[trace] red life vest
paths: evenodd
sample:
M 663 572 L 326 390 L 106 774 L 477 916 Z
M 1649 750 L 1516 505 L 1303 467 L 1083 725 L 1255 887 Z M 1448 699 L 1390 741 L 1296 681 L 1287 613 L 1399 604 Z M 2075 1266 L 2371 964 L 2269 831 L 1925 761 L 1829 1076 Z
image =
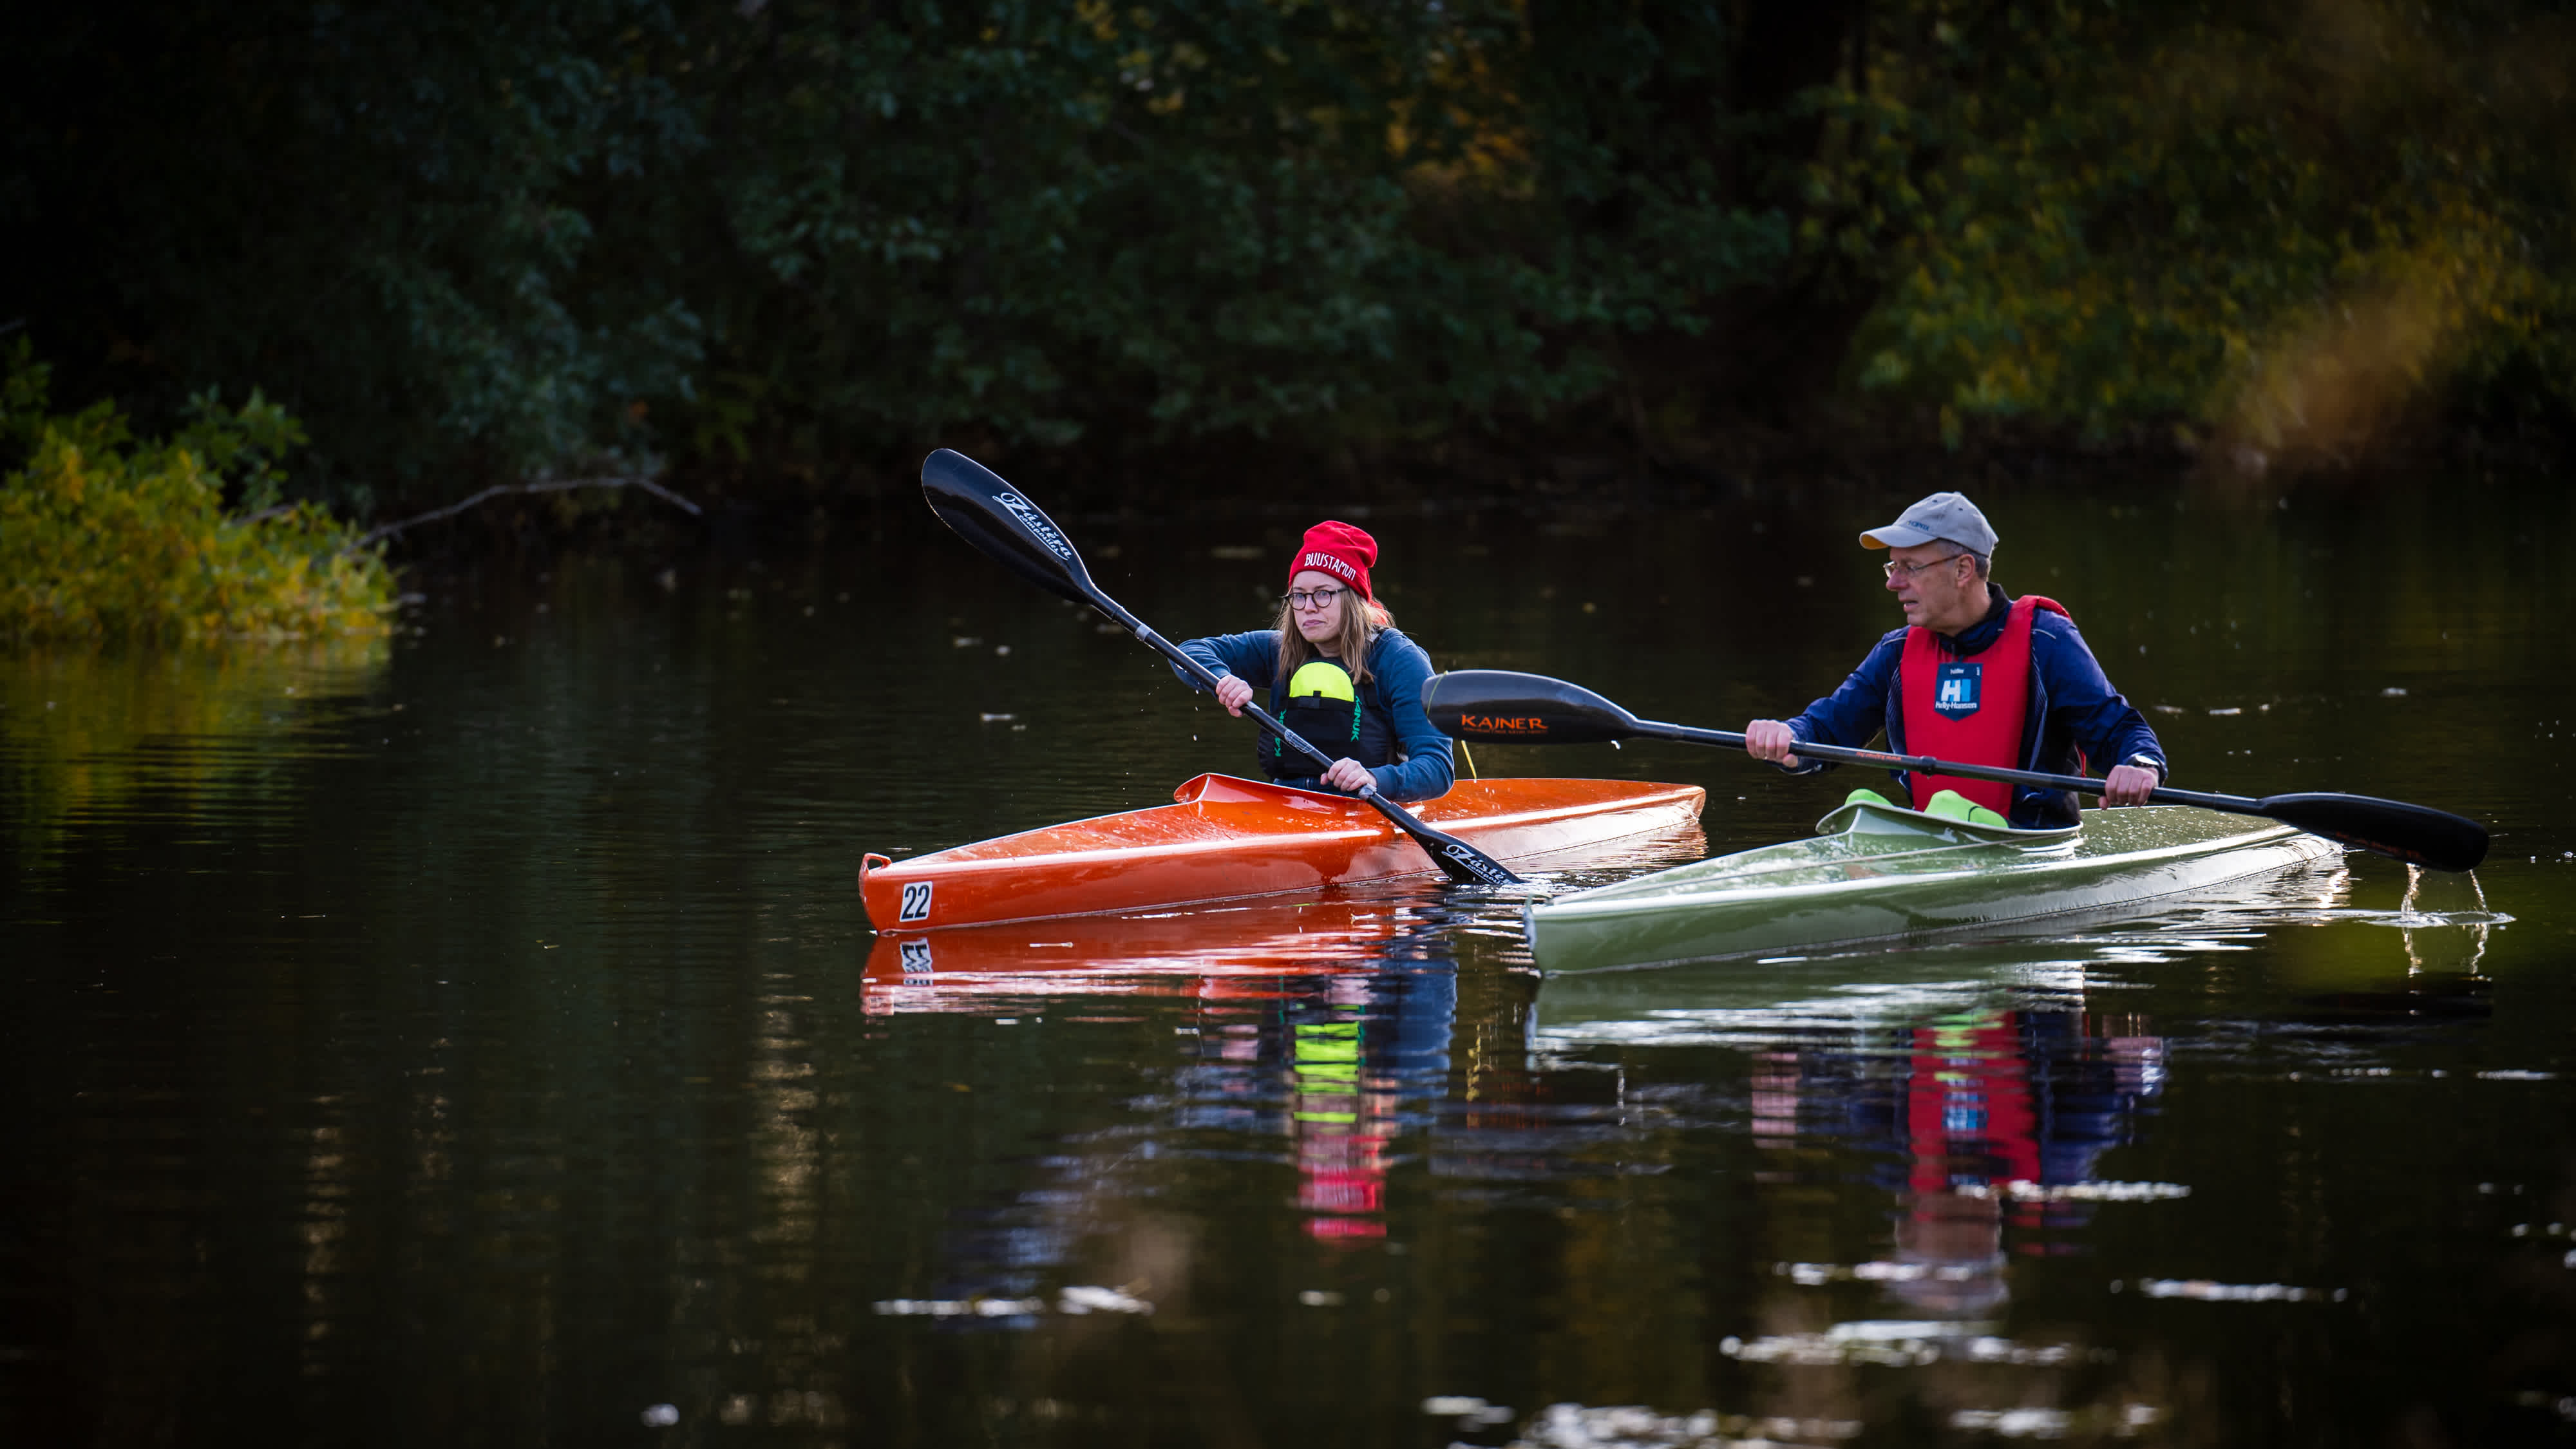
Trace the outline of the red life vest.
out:
M 2034 613 L 2041 607 L 2072 619 L 2065 607 L 2046 597 L 2026 594 L 2012 603 L 2001 637 L 1973 658 L 1957 657 L 1944 637 L 1920 626 L 1909 629 L 1900 665 L 1900 699 L 1906 752 L 1963 763 L 2017 769 L 2030 700 L 2031 638 Z M 1909 776 L 1913 807 L 1920 810 L 1942 789 L 1955 790 L 1977 804 L 2009 817 L 2012 785 L 1912 772 Z

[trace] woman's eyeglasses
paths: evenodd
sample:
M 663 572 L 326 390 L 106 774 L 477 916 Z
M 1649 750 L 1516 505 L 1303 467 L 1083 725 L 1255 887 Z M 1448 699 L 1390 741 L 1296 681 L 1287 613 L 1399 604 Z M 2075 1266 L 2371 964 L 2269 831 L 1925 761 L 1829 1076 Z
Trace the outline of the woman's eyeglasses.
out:
M 1284 601 L 1297 610 L 1330 608 L 1347 590 L 1336 586 L 1311 590 L 1293 590 L 1284 595 Z

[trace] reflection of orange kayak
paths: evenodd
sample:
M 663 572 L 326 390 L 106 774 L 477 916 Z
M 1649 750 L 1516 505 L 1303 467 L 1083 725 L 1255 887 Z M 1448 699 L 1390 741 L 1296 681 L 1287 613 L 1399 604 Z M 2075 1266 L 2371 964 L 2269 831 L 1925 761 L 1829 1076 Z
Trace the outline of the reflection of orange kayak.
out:
M 1096 994 L 1219 997 L 1260 996 L 1275 991 L 1277 979 L 1380 968 L 1385 949 L 1401 932 L 1409 900 L 1379 892 L 1357 898 L 1249 903 L 1139 916 L 1090 916 L 951 929 L 928 935 L 878 935 L 865 970 L 865 1006 L 869 1013 L 974 1009 L 983 997 L 1038 995 L 1051 997 Z
M 1289 892 L 1432 872 L 1428 856 L 1366 804 L 1354 798 L 1210 774 L 1183 784 L 1171 805 L 1047 827 L 896 862 L 870 855 L 859 879 L 868 916 L 879 931 L 928 931 L 958 926 L 1113 912 Z M 1441 798 L 1411 807 L 1423 821 L 1506 860 L 1571 850 L 1694 822 L 1705 798 L 1700 787 L 1604 780 L 1534 778 L 1460 782 Z

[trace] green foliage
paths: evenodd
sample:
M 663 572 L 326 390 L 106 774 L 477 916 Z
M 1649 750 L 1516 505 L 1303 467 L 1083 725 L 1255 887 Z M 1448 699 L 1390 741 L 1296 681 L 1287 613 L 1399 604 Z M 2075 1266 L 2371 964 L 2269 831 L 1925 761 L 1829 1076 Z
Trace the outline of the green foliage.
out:
M 940 437 L 1115 445 L 1219 434 L 1378 442 L 1563 411 L 1607 388 L 1620 333 L 1702 330 L 1713 297 L 1776 274 L 1789 253 L 1785 218 L 1725 195 L 1711 110 L 1668 103 L 1671 85 L 1713 96 L 1728 55 L 1712 9 L 1648 21 L 1492 0 L 1389 6 L 1262 0 L 825 4 L 589 0 L 543 8 L 183 2 L 101 20 L 23 11 L 0 38 L 0 118 L 19 175 L 0 197 L 73 286 L 43 300 L 32 323 L 50 351 L 114 359 L 87 382 L 129 398 L 183 378 L 272 387 L 317 429 L 309 477 L 363 507 L 390 491 L 451 492 L 605 447 L 659 446 L 723 460 L 905 455 Z
M 17 640 L 290 638 L 382 634 L 392 603 L 392 579 L 377 550 L 358 548 L 351 531 L 313 504 L 274 505 L 283 477 L 276 461 L 303 436 L 285 410 L 255 394 L 239 409 L 226 409 L 210 393 L 195 400 L 191 422 L 167 443 L 137 439 L 113 404 L 100 403 L 71 416 L 47 413 L 48 376 L 23 338 L 12 349 L 0 391 L 0 437 L 23 464 L 0 480 L 0 636 Z M 228 517 L 222 501 L 227 472 L 256 511 Z
M 1723 414 L 1735 395 L 1831 384 L 1968 428 L 2021 425 L 2115 441 L 2168 430 L 2330 455 L 2427 406 L 2500 421 L 2576 415 L 2576 180 L 2562 163 L 2576 38 L 2548 5 L 2489 0 L 2432 8 L 2375 0 L 1855 0 L 1852 4 L 1099 0 L 571 0 L 548 7 L 176 0 L 148 7 L 15 7 L 0 19 L 0 215 L 43 285 L 1 303 L 81 385 L 176 427 L 187 387 L 266 388 L 314 428 L 295 486 L 367 511 L 412 494 L 444 497 L 613 451 L 794 472 L 909 459 L 933 441 L 1081 446 L 1102 457 L 1208 438 L 1355 450 L 1507 427 L 1525 436 Z
M 846 35 L 829 6 L 774 4 L 729 58 L 717 109 L 764 145 L 723 170 L 723 212 L 735 244 L 760 270 L 705 295 L 710 339 L 740 397 L 851 443 L 926 442 L 960 427 L 1059 445 L 1090 435 L 1156 440 L 1224 432 L 1368 441 L 1417 436 L 1492 417 L 1542 415 L 1597 392 L 1609 374 L 1593 338 L 1613 330 L 1689 326 L 1709 296 L 1766 274 L 1786 256 L 1785 225 L 1743 222 L 1698 172 L 1648 179 L 1644 156 L 1588 143 L 1539 147 L 1525 95 L 1546 90 L 1558 112 L 1630 105 L 1634 74 L 1602 92 L 1558 81 L 1564 57 L 1534 48 L 1520 6 L 1492 0 L 1382 7 L 1206 0 L 1124 7 L 1090 4 L 898 5 Z M 1637 217 L 1615 229 L 1586 220 L 1609 201 L 1637 199 Z
M 1881 280 L 1884 291 L 1854 350 L 1858 384 L 1935 405 L 1954 440 L 1970 425 L 2030 421 L 2113 441 L 2146 424 L 2177 423 L 2257 448 L 2332 452 L 2364 446 L 2400 411 L 2451 395 L 2472 406 L 2510 376 L 2527 402 L 2564 410 L 2576 397 L 2564 336 L 2571 292 L 2569 175 L 2532 137 L 2568 134 L 2562 78 L 2570 36 L 2516 6 L 2402 7 L 2365 0 L 2244 6 L 2181 0 L 2111 7 L 2069 0 L 2034 6 L 1912 0 L 1881 13 L 1867 81 L 1813 98 L 1835 120 L 1839 149 L 1817 163 L 1807 244 Z
M 355 502 L 450 493 L 632 439 L 634 401 L 684 392 L 699 347 L 683 274 L 667 255 L 689 243 L 667 192 L 679 160 L 699 148 L 698 106 L 675 90 L 663 53 L 677 20 L 664 5 L 587 0 L 532 7 L 491 3 L 310 5 L 279 0 L 178 0 L 81 12 L 14 11 L 0 23 L 0 218 L 29 243 L 23 273 L 45 282 L 0 317 L 23 316 L 47 356 L 74 364 L 81 392 L 124 397 L 175 421 L 187 390 L 215 381 L 237 397 L 256 384 L 314 425 L 316 446 L 299 472 L 302 487 Z

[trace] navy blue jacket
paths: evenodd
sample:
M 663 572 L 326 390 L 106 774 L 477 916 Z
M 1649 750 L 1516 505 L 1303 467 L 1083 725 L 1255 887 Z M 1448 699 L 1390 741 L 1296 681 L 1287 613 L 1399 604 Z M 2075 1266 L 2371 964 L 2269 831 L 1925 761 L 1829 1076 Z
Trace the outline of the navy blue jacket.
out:
M 2142 756 L 2163 776 L 2166 754 L 2143 716 L 2113 689 L 2073 621 L 2045 608 L 2035 611 L 2032 624 L 2031 696 L 2017 768 L 2060 774 L 2077 774 L 2077 750 L 2095 776 Z M 1908 629 L 1899 628 L 1885 635 L 1834 694 L 1815 701 L 1787 724 L 1801 741 L 1864 748 L 1884 728 L 1892 752 L 1905 753 L 1900 668 Z M 2077 803 L 2070 793 L 2013 786 L 2010 821 L 2019 828 L 2077 824 Z M 2007 624 L 2010 598 L 1989 582 L 1990 608 L 1984 620 L 1957 635 L 1952 644 L 1960 657 L 1972 657 L 1997 641 Z M 1795 773 L 1806 774 L 1830 767 L 1809 759 Z M 1902 792 L 1911 792 L 1907 772 L 1892 772 Z
M 1376 634 L 1365 659 L 1368 678 L 1359 688 L 1363 707 L 1381 712 L 1395 743 L 1396 763 L 1371 769 L 1379 793 L 1393 801 L 1426 800 L 1444 795 L 1454 783 L 1451 740 L 1432 726 L 1422 703 L 1422 689 L 1434 670 L 1426 653 L 1398 630 L 1389 627 Z M 1269 690 L 1268 708 L 1275 717 L 1284 704 L 1286 681 L 1276 679 L 1280 635 L 1273 629 L 1196 638 L 1179 646 L 1218 676 L 1239 675 L 1257 691 Z M 1324 788 L 1311 778 L 1281 782 L 1306 788 Z

